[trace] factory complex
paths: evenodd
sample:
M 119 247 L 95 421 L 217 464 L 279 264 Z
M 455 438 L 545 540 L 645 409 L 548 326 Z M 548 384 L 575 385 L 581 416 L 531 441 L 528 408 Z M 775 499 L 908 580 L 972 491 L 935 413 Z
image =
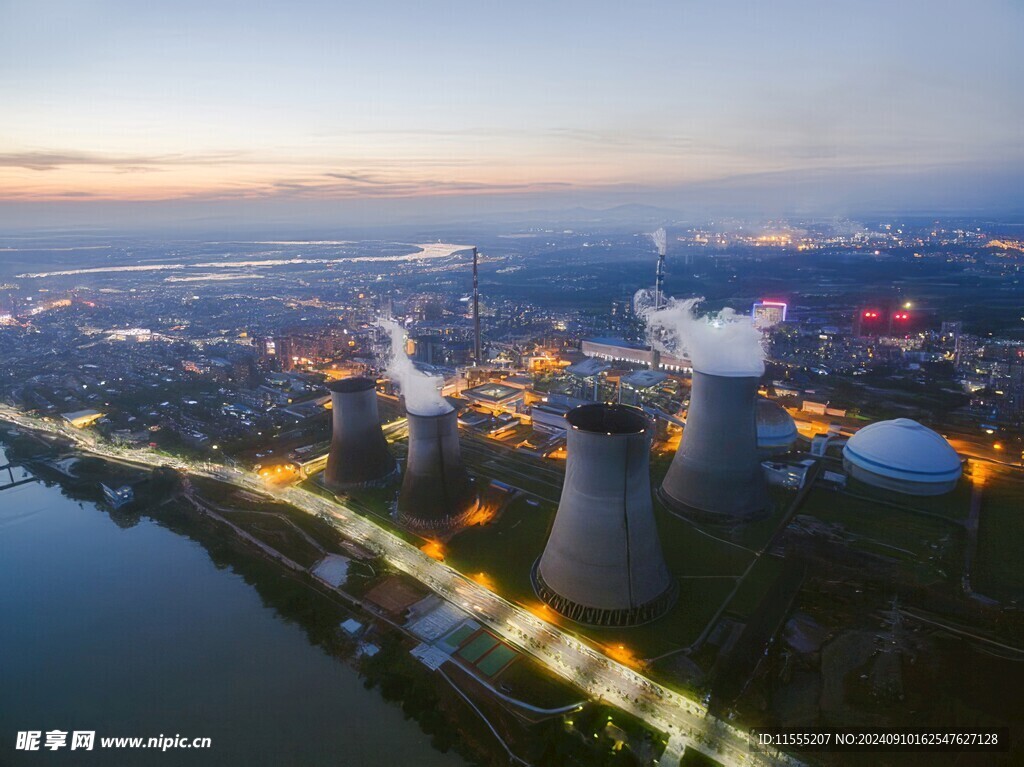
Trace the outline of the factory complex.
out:
M 603 340 L 580 344 L 583 354 L 557 367 L 554 373 L 471 367 L 455 383 L 435 378 L 436 393 L 447 393 L 437 410 L 428 411 L 402 394 L 434 373 L 415 372 L 416 381 L 354 376 L 331 382 L 332 434 L 324 475 L 310 479 L 421 543 L 423 550 L 485 583 L 500 594 L 588 635 L 610 637 L 646 657 L 688 640 L 696 648 L 722 630 L 723 611 L 746 586 L 748 572 L 778 567 L 777 535 L 814 482 L 872 488 L 897 498 L 950 493 L 961 476 L 961 459 L 942 436 L 909 419 L 873 423 L 855 431 L 845 423 L 815 437 L 799 433 L 794 413 L 761 376 L 675 358 L 668 368 L 641 346 Z M 715 584 L 702 582 L 720 561 L 741 561 L 727 551 L 732 545 L 752 552 L 748 568 Z

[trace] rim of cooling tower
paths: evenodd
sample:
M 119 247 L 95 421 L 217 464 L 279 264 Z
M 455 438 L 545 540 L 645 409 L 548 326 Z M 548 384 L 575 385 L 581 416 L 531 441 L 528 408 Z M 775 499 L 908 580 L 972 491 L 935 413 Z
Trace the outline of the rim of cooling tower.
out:
M 641 410 L 632 406 L 608 403 L 594 403 L 579 406 L 569 411 L 564 417 L 571 427 L 576 430 L 609 436 L 633 435 L 645 432 L 650 424 Z
M 447 410 L 437 413 L 418 413 L 410 408 L 406 402 L 406 416 L 422 420 L 426 420 L 437 419 L 449 416 L 455 411 L 455 408 L 450 406 Z
M 675 577 L 671 578 L 669 587 L 655 598 L 641 605 L 630 608 L 600 608 L 584 605 L 562 596 L 546 584 L 539 570 L 540 556 L 533 563 L 530 574 L 532 587 L 537 597 L 562 616 L 578 624 L 595 627 L 634 627 L 653 622 L 662 617 L 675 603 L 679 593 L 679 582 Z
M 365 391 L 376 388 L 376 382 L 371 379 L 363 377 L 349 377 L 330 381 L 327 385 L 328 390 L 335 393 L 356 393 Z

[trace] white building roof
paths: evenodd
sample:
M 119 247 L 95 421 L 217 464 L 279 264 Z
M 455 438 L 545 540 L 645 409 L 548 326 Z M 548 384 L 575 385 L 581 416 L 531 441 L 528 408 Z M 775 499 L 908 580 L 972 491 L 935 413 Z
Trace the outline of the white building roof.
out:
M 938 483 L 954 481 L 961 475 L 961 461 L 954 449 L 941 435 L 913 420 L 901 418 L 893 420 L 877 422 L 861 429 L 849 439 L 843 451 L 844 458 L 866 471 L 893 479 L 925 483 L 933 482 Z
M 589 357 L 567 368 L 565 372 L 585 378 L 597 375 L 610 369 L 611 365 L 597 358 Z
M 622 376 L 621 381 L 635 388 L 650 388 L 662 383 L 668 378 L 668 374 L 659 371 L 649 370 L 638 370 Z

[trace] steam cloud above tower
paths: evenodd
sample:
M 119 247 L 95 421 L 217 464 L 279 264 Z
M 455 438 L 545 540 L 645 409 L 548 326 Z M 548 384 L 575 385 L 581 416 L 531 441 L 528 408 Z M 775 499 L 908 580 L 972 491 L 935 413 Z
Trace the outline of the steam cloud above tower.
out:
M 662 309 L 646 308 L 641 312 L 647 328 L 648 339 L 653 346 L 664 352 L 688 357 L 696 370 L 713 375 L 730 377 L 761 376 L 764 372 L 765 353 L 762 333 L 752 323 L 750 318 L 736 313 L 732 308 L 726 307 L 719 312 L 705 315 L 698 314 L 697 308 L 704 298 L 692 298 L 683 300 L 671 299 Z
M 390 340 L 390 349 L 386 369 L 387 374 L 398 383 L 405 400 L 407 410 L 418 415 L 441 415 L 450 411 L 452 407 L 441 395 L 443 380 L 438 376 L 432 376 L 418 370 L 404 351 L 405 330 L 398 322 L 389 318 L 381 318 L 377 324 L 388 333 Z
M 667 249 L 667 235 L 666 230 L 662 227 L 649 235 L 658 251 L 659 255 L 665 256 Z

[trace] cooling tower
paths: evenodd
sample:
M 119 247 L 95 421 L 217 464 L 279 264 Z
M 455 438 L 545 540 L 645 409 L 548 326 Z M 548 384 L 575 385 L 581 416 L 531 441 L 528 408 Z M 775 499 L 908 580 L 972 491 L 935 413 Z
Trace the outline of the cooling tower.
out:
M 340 490 L 387 483 L 397 472 L 397 464 L 389 449 L 381 429 L 374 381 L 354 376 L 329 383 L 332 400 L 332 441 L 324 476 L 324 484 L 331 489 Z
M 420 415 L 408 412 L 409 441 L 407 463 L 398 502 L 399 522 L 414 529 L 429 532 L 439 532 L 459 527 L 477 506 L 475 489 L 462 463 L 456 411 L 451 410 L 438 415 Z
M 767 489 L 757 445 L 757 417 L 756 402 L 759 377 L 711 375 L 694 370 L 689 409 L 681 441 L 659 491 L 660 498 L 672 511 L 688 516 L 705 516 L 713 521 L 726 522 L 746 520 L 759 515 L 767 509 Z
M 556 516 L 545 549 L 533 567 L 532 578 L 536 594 L 559 613 L 579 623 L 602 626 L 628 626 L 648 622 L 660 616 L 672 604 L 677 587 L 665 564 L 654 519 L 649 474 L 649 448 L 648 423 L 639 409 L 622 405 L 592 404 L 577 407 L 565 416 L 568 422 L 566 475 Z

